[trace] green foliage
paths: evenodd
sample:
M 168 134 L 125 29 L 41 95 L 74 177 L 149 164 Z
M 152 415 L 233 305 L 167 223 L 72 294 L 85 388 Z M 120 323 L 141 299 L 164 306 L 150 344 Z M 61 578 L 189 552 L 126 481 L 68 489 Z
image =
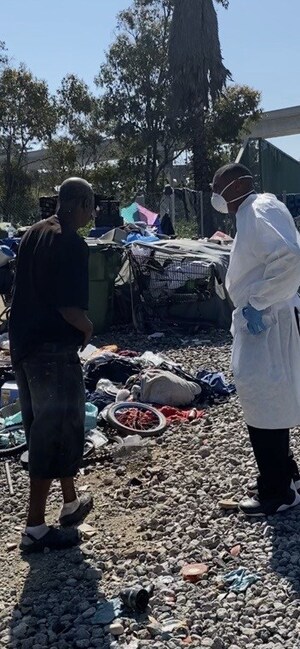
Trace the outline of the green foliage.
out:
M 103 126 L 100 100 L 93 95 L 86 83 L 75 75 L 70 74 L 63 79 L 57 94 L 57 108 L 59 120 L 59 135 L 52 139 L 49 146 L 49 155 L 46 162 L 47 173 L 43 182 L 43 186 L 54 187 L 61 184 L 62 180 L 69 176 L 77 175 L 88 179 L 90 169 L 97 165 L 102 153 L 101 148 L 103 140 Z
M 168 45 L 171 20 L 172 4 L 171 0 L 133 0 L 131 7 L 118 15 L 117 36 L 108 53 L 106 63 L 101 67 L 96 83 L 104 90 L 103 103 L 104 117 L 107 124 L 108 132 L 116 138 L 118 142 L 121 160 L 126 165 L 130 161 L 137 171 L 142 161 L 144 165 L 144 188 L 148 191 L 155 191 L 159 177 L 173 159 L 175 148 L 181 145 L 184 124 L 181 120 L 171 122 L 169 118 L 170 79 L 168 69 Z
M 46 82 L 38 80 L 22 65 L 17 68 L 4 67 L 0 75 L 0 160 L 2 184 L 0 209 L 5 216 L 11 216 L 13 207 L 19 200 L 26 201 L 26 192 L 30 192 L 30 176 L 24 169 L 26 165 L 26 155 L 29 148 L 36 143 L 50 141 L 52 134 L 56 127 L 57 121 L 57 114 L 55 102 L 49 95 L 48 88 Z
M 118 197 L 121 201 L 125 203 L 131 200 L 135 192 L 135 183 L 137 182 L 136 167 L 130 165 L 130 161 L 122 160 L 115 164 L 100 164 L 88 173 L 88 177 L 95 191 L 103 196 Z
M 58 99 L 58 105 L 61 121 L 61 125 L 64 130 L 64 134 L 77 146 L 79 160 L 82 167 L 86 166 L 92 162 L 96 162 L 99 155 L 99 150 L 102 140 L 103 120 L 102 122 L 101 102 L 91 92 L 86 83 L 75 75 L 69 73 L 62 81 L 61 86 L 57 93 Z
M 211 108 L 207 114 L 205 121 L 206 137 L 211 177 L 219 166 L 233 161 L 236 157 L 242 142 L 249 131 L 250 125 L 259 119 L 261 114 L 260 104 L 261 96 L 260 92 L 253 89 L 246 85 L 233 85 L 228 87 Z
M 40 174 L 40 191 L 45 194 L 53 194 L 56 186 L 60 185 L 63 180 L 72 176 L 77 175 L 77 156 L 76 147 L 73 141 L 66 136 L 60 136 L 62 137 L 52 139 L 49 144 L 48 149 L 47 156 L 44 162 L 45 169 L 44 173 Z
M 34 222 L 37 216 L 37 197 L 34 185 L 35 178 L 31 173 L 20 167 L 16 161 L 12 161 L 10 167 L 0 167 L 0 205 L 5 206 L 5 212 L 3 208 L 3 214 L 7 216 L 9 221 L 13 222 L 14 225 L 25 225 Z
M 7 64 L 8 60 L 8 58 L 6 54 L 6 47 L 4 42 L 2 41 L 0 41 L 0 67 L 1 67 L 6 64 Z
M 226 9 L 229 7 L 229 0 L 215 0 L 216 2 L 220 4 Z
M 27 147 L 37 141 L 41 142 L 48 140 L 56 127 L 57 121 L 57 114 L 54 101 L 50 98 L 46 82 L 37 80 L 22 64 L 18 69 L 5 67 L 0 76 L 0 148 L 9 154 L 13 151 L 17 151 L 22 154 L 26 152 Z
M 0 211 L 19 222 L 35 219 L 38 193 L 51 193 L 67 176 L 78 175 L 87 179 L 98 193 L 119 198 L 128 203 L 139 191 L 156 198 L 166 180 L 172 179 L 172 162 L 184 150 L 192 151 L 194 158 L 194 179 L 196 188 L 205 188 L 216 168 L 235 156 L 250 121 L 260 117 L 260 93 L 246 86 L 223 87 L 228 73 L 222 61 L 216 12 L 212 0 L 132 0 L 131 6 L 118 15 L 116 37 L 95 80 L 97 88 L 101 89 L 99 96 L 74 74 L 65 76 L 55 97 L 50 97 L 46 82 L 35 79 L 25 66 L 9 68 L 4 44 L 0 42 Z M 37 144 L 46 146 L 48 151 L 43 170 L 34 174 L 26 164 L 27 151 Z M 193 235 L 193 224 L 183 223 L 180 229 L 188 236 Z M 188 87 L 187 94 L 173 98 L 176 85 L 182 94 L 184 85 Z M 228 0 L 215 0 L 216 4 L 228 8 Z
M 195 219 L 187 221 L 186 219 L 178 219 L 177 221 L 176 219 L 176 224 L 175 228 L 177 236 L 180 238 L 195 238 L 199 236 L 198 233 L 198 225 L 196 220 Z

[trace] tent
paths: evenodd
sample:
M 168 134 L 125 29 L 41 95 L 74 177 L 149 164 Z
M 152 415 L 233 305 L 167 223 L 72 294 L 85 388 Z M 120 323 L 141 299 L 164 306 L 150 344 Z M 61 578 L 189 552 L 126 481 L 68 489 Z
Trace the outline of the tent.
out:
M 121 209 L 121 215 L 125 223 L 133 223 L 142 222 L 149 226 L 159 226 L 159 215 L 138 204 L 136 201 L 129 206 Z

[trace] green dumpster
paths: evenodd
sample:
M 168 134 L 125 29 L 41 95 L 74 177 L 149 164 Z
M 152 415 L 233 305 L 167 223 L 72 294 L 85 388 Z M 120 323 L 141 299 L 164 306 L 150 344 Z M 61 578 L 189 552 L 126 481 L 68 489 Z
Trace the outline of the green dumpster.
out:
M 114 244 L 109 245 L 106 243 L 92 242 L 88 239 L 89 253 L 89 317 L 94 326 L 94 334 L 98 335 L 107 329 L 110 325 L 113 318 L 114 296 L 114 283 L 121 267 L 122 252 L 120 248 Z

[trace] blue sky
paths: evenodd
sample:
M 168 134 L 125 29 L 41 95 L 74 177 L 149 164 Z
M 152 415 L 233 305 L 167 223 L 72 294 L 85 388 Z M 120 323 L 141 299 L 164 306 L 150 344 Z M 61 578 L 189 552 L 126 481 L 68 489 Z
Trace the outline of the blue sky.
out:
M 48 81 L 51 90 L 55 90 L 66 73 L 74 72 L 91 85 L 104 57 L 104 53 L 113 39 L 117 12 L 131 4 L 129 0 L 9 0 L 1 1 L 0 39 L 5 40 L 13 62 L 24 61 L 35 75 Z M 225 63 L 232 73 L 235 82 L 248 84 L 262 91 L 262 107 L 267 110 L 300 104 L 299 70 L 300 50 L 299 28 L 300 22 L 300 0 L 230 0 L 230 10 L 218 9 L 220 36 Z M 273 142 L 300 160 L 300 135 L 277 139 Z

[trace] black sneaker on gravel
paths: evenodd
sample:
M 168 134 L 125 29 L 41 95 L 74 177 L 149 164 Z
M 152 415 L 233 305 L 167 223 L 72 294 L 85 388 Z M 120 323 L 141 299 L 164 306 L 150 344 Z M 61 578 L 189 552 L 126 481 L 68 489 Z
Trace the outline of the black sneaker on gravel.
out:
M 93 497 L 89 494 L 79 497 L 79 506 L 73 514 L 62 516 L 59 520 L 61 527 L 71 527 L 79 524 L 84 521 L 87 516 L 93 508 Z
M 247 492 L 250 497 L 253 496 L 257 496 L 259 492 L 258 487 L 258 483 L 257 481 L 253 481 L 253 482 L 248 483 L 247 488 Z M 296 481 L 294 478 L 294 481 L 295 487 L 298 493 L 300 493 L 300 481 L 299 477 Z
M 267 500 L 261 499 L 257 496 L 253 496 L 252 498 L 248 498 L 240 502 L 239 505 L 240 510 L 247 516 L 253 517 L 268 516 L 283 512 L 300 504 L 300 496 L 295 487 L 294 483 L 290 483 L 292 484 L 285 497 L 280 499 L 276 498 Z
M 37 539 L 33 536 L 27 533 L 22 534 L 22 540 L 20 546 L 20 550 L 25 554 L 43 552 L 46 548 L 50 550 L 62 550 L 70 548 L 76 545 L 80 542 L 80 535 L 77 529 L 65 530 L 53 527 L 49 527 L 48 531 L 41 539 Z
M 291 477 L 294 482 L 296 490 L 300 493 L 300 475 L 298 467 L 296 461 L 291 453 L 289 456 L 289 469 Z M 259 491 L 258 486 L 258 480 L 250 482 L 247 486 L 247 492 L 249 496 L 258 495 Z

